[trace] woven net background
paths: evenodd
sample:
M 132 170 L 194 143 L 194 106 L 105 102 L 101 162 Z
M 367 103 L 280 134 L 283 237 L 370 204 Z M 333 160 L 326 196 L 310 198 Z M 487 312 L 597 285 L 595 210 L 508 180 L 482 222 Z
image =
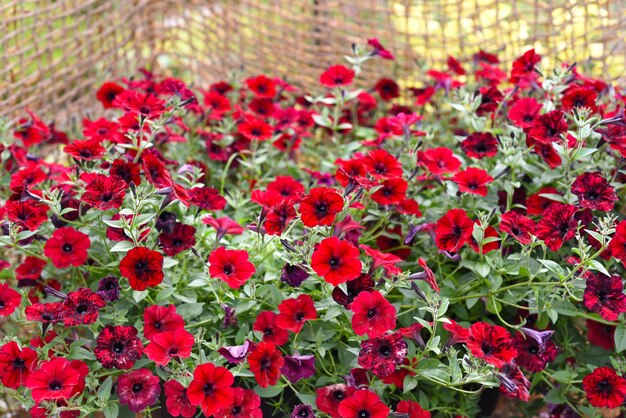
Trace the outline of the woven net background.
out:
M 15 118 L 26 106 L 49 119 L 63 119 L 99 109 L 89 109 L 95 90 L 103 80 L 121 76 L 132 76 L 140 66 L 151 68 L 162 74 L 172 74 L 202 86 L 240 71 L 246 74 L 271 73 L 305 88 L 315 85 L 320 73 L 330 64 L 341 62 L 353 42 L 364 42 L 366 38 L 376 37 L 397 56 L 396 62 L 380 62 L 368 65 L 367 76 L 393 75 L 406 84 L 422 78 L 424 66 L 442 68 L 448 54 L 468 58 L 480 48 L 497 53 L 507 64 L 521 52 L 531 47 L 552 61 L 543 64 L 554 65 L 558 62 L 592 63 L 591 73 L 608 78 L 626 80 L 626 0 L 255 0 L 0 0 L 0 114 Z

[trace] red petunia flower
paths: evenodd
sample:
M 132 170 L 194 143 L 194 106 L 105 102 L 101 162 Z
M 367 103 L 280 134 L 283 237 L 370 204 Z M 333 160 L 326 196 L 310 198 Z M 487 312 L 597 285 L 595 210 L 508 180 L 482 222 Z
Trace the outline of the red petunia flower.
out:
M 452 180 L 458 184 L 459 191 L 477 195 L 486 196 L 488 192 L 488 190 L 486 186 L 494 180 L 485 170 L 470 167 L 465 170 L 456 173 Z
M 121 260 L 119 268 L 122 276 L 128 279 L 130 285 L 133 290 L 142 291 L 150 287 L 158 286 L 162 281 L 164 277 L 163 268 L 163 255 L 146 247 L 135 247 L 130 250 L 125 257 Z
M 176 313 L 176 309 L 174 305 L 171 304 L 167 306 L 161 306 L 155 305 L 147 307 L 143 312 L 144 330 L 143 331 L 144 335 L 148 340 L 153 341 L 154 337 L 160 333 L 174 331 L 185 326 L 185 323 L 182 317 Z
M 597 92 L 592 88 L 586 86 L 570 85 L 564 93 L 561 99 L 562 107 L 564 111 L 571 111 L 575 108 L 589 108 L 593 113 L 597 112 L 598 108 L 596 104 L 597 96 Z
M 236 289 L 240 288 L 256 271 L 254 264 L 248 260 L 248 252 L 244 250 L 228 250 L 224 247 L 219 247 L 211 252 L 208 258 L 209 265 L 209 273 L 211 277 L 220 279 L 227 283 L 229 287 Z
M 246 84 L 257 98 L 264 98 L 271 99 L 275 97 L 276 93 L 276 82 L 269 78 L 264 75 L 260 75 L 258 76 L 249 78 L 246 80 Z
M 15 274 L 18 281 L 26 280 L 31 282 L 37 280 L 41 278 L 41 274 L 44 268 L 48 263 L 40 258 L 31 256 L 27 256 L 24 260 L 15 270 Z M 18 287 L 20 286 L 20 282 L 18 282 Z
M 472 236 L 474 222 L 468 218 L 466 212 L 462 209 L 451 209 L 441 218 L 437 222 L 435 230 L 436 242 L 437 247 L 443 251 L 458 252 L 464 244 L 468 242 Z
M 340 194 L 334 189 L 323 187 L 310 189 L 309 195 L 305 196 L 300 203 L 299 207 L 299 211 L 301 215 L 301 220 L 304 225 L 310 228 L 317 226 L 327 226 L 333 223 L 337 214 L 342 211 L 344 205 L 344 201 Z
M 280 328 L 288 330 L 297 333 L 301 331 L 306 321 L 317 319 L 317 312 L 314 305 L 313 299 L 308 295 L 300 295 L 297 299 L 293 298 L 282 301 L 278 307 L 279 313 L 276 319 L 276 325 Z
M 34 369 L 37 363 L 37 354 L 33 349 L 26 347 L 20 349 L 16 341 L 11 341 L 0 347 L 0 381 L 6 388 L 17 389 L 23 385 Z
M 136 361 L 142 357 L 144 348 L 142 342 L 137 336 L 137 329 L 132 326 L 113 326 L 109 325 L 104 328 L 97 337 L 96 343 L 97 345 L 94 351 L 97 360 L 101 363 L 104 368 L 131 369 Z
M 224 367 L 216 366 L 211 363 L 208 363 L 197 366 L 193 373 L 194 378 L 187 390 L 187 395 L 192 405 L 200 406 L 205 416 L 211 416 L 220 409 L 232 403 L 234 395 L 234 390 L 232 386 L 234 382 L 234 378 L 231 372 Z
M 364 417 L 371 418 L 387 418 L 389 414 L 390 410 L 380 399 L 375 393 L 366 389 L 358 389 L 351 396 L 340 403 L 338 409 L 339 416 L 342 418 L 360 418 Z
M 615 233 L 608 245 L 608 249 L 613 257 L 614 257 L 622 262 L 625 267 L 626 265 L 626 221 L 622 221 L 617 224 L 616 228 Z
M 527 214 L 530 215 L 542 215 L 543 213 L 554 201 L 553 199 L 549 199 L 543 196 L 545 194 L 559 194 L 558 190 L 553 187 L 544 187 L 536 193 L 532 194 L 526 198 Z
M 604 275 L 600 273 L 594 274 L 588 272 L 585 274 L 586 280 L 586 286 L 583 297 L 584 305 L 591 311 L 599 313 L 602 318 L 609 321 L 613 321 L 617 320 L 620 314 L 626 311 L 626 296 L 623 291 L 624 288 L 621 277 L 614 275 L 610 277 Z
M 140 178 L 141 170 L 139 164 L 135 163 L 131 161 L 126 161 L 123 159 L 116 159 L 111 165 L 109 169 L 109 175 L 112 177 L 119 177 L 125 182 L 127 186 L 130 186 L 130 183 L 134 183 L 137 187 L 141 182 L 141 176 Z
M 248 360 L 250 371 L 254 373 L 255 378 L 260 387 L 266 388 L 267 386 L 276 384 L 281 375 L 281 369 L 284 364 L 284 358 L 274 343 L 264 341 L 258 344 L 255 350 L 248 356 Z
M 386 78 L 382 78 L 374 85 L 374 90 L 379 94 L 380 98 L 384 101 L 389 101 L 400 96 L 400 90 L 398 84 L 394 80 Z
M 586 321 L 587 331 L 588 329 L 587 337 L 589 341 L 592 345 L 600 347 L 606 350 L 613 350 L 615 347 L 615 343 L 614 336 L 616 327 L 614 326 L 598 322 L 588 319 Z
M 517 355 L 517 351 L 512 344 L 508 331 L 504 327 L 490 325 L 483 322 L 478 322 L 471 325 L 468 335 L 467 346 L 473 355 L 484 360 L 488 363 L 498 367 L 502 367 L 506 364 L 511 362 Z
M 0 317 L 11 315 L 20 304 L 21 302 L 21 296 L 18 292 L 13 289 L 6 283 L 2 283 L 0 286 Z
M 395 60 L 393 54 L 384 47 L 377 38 L 372 38 L 367 40 L 367 44 L 373 48 L 374 49 L 373 53 L 383 59 L 391 60 Z
M 133 115 L 142 117 L 140 119 L 154 119 L 159 117 L 165 110 L 165 101 L 161 100 L 150 93 L 146 94 L 137 91 L 129 90 L 125 90 L 116 96 L 113 105 L 133 114 Z
M 278 315 L 270 311 L 262 311 L 257 316 L 253 326 L 253 330 L 262 333 L 263 341 L 271 342 L 279 346 L 284 345 L 290 339 L 287 330 L 277 325 L 277 319 Z
M 226 205 L 226 201 L 224 197 L 220 195 L 218 190 L 210 187 L 196 187 L 198 188 L 193 188 L 188 191 L 191 201 L 191 203 L 206 211 L 215 211 L 224 209 Z
M 98 174 L 86 185 L 85 191 L 81 198 L 82 201 L 95 208 L 101 210 L 107 210 L 113 208 L 119 208 L 122 204 L 124 200 L 127 184 L 122 178 L 115 176 L 106 176 Z
M 274 128 L 262 120 L 251 116 L 247 116 L 238 126 L 238 133 L 240 134 L 249 140 L 253 141 L 254 140 L 262 141 L 267 140 L 271 138 L 274 132 Z
M 16 201 L 10 200 L 5 203 L 4 209 L 8 220 L 15 223 L 23 228 L 33 231 L 37 230 L 44 222 L 48 220 L 47 214 L 48 206 L 40 203 L 29 200 L 23 201 Z
M 78 160 L 83 160 L 87 161 L 99 159 L 103 156 L 106 150 L 100 143 L 100 141 L 96 140 L 83 140 L 79 141 L 74 141 L 68 145 L 64 147 L 64 152 Z
M 563 112 L 559 110 L 554 110 L 543 115 L 539 116 L 534 120 L 532 125 L 528 132 L 528 136 L 539 143 L 546 144 L 550 144 L 561 139 L 561 135 L 567 132 L 568 126 L 565 120 Z
M 263 418 L 263 413 L 260 408 L 261 404 L 261 398 L 253 390 L 240 388 L 235 386 L 234 391 L 233 399 L 230 404 L 218 410 L 215 415 L 216 417 L 225 418 Z
M 542 106 L 533 98 L 521 98 L 514 103 L 509 109 L 508 116 L 515 126 L 523 128 L 531 128 L 540 111 Z
M 550 338 L 553 331 L 538 331 L 522 328 L 523 333 L 517 333 L 513 339 L 513 344 L 517 351 L 516 363 L 521 367 L 531 372 L 539 372 L 545 369 L 548 363 L 551 363 L 557 357 L 557 350 L 555 345 Z
M 191 418 L 196 415 L 197 407 L 191 404 L 186 393 L 187 389 L 182 384 L 176 380 L 170 380 L 164 383 L 164 390 L 166 401 L 166 408 L 168 413 L 173 416 L 176 417 L 180 416 L 184 418 Z
M 68 293 L 66 298 L 63 302 L 61 316 L 66 327 L 70 327 L 83 324 L 86 325 L 94 323 L 98 318 L 99 312 L 105 305 L 104 300 L 97 294 L 90 289 L 86 288 L 79 288 L 78 290 Z
M 493 134 L 486 132 L 480 132 L 469 135 L 461 143 L 461 149 L 470 157 L 480 159 L 487 157 L 492 157 L 496 155 L 498 151 L 498 143 Z
M 320 83 L 324 86 L 330 88 L 346 86 L 351 84 L 355 75 L 354 70 L 348 68 L 342 65 L 334 65 L 336 66 L 331 66 L 321 75 L 320 79 Z
M 500 230 L 508 234 L 523 245 L 529 244 L 532 240 L 532 235 L 534 234 L 535 226 L 535 222 L 531 219 L 518 213 L 513 211 L 509 211 L 501 215 L 500 224 Z
M 381 187 L 376 190 L 371 196 L 373 201 L 381 205 L 387 205 L 400 204 L 405 200 L 408 187 L 407 181 L 401 178 L 392 178 L 386 180 L 381 183 Z
M 300 182 L 296 181 L 293 177 L 289 176 L 277 176 L 274 180 L 267 185 L 267 191 L 271 193 L 275 193 L 281 196 L 283 199 L 295 202 L 299 202 L 304 192 L 304 186 Z
M 26 379 L 24 384 L 26 388 L 31 389 L 31 396 L 35 402 L 62 399 L 68 399 L 82 391 L 85 384 L 84 380 L 88 372 L 86 364 L 78 360 L 71 361 L 64 358 L 54 358 L 43 363 L 39 369 L 31 373 Z
M 63 311 L 61 302 L 54 302 L 52 303 L 47 303 L 43 304 L 39 303 L 34 303 L 33 305 L 26 307 L 25 312 L 26 319 L 29 321 L 35 321 L 40 322 L 43 324 L 53 324 L 59 322 L 62 318 L 62 313 Z
M 396 408 L 396 412 L 405 414 L 409 414 L 406 418 L 431 418 L 431 413 L 423 409 L 419 403 L 412 401 L 402 400 L 397 404 Z
M 427 149 L 426 151 L 418 151 L 418 163 L 423 166 L 425 166 L 432 174 L 439 175 L 449 173 L 456 173 L 461 165 L 461 161 L 455 157 L 452 150 L 444 147 Z
M 289 223 L 296 218 L 296 211 L 291 201 L 283 201 L 273 206 L 267 214 L 265 221 L 263 224 L 268 235 L 281 235 Z
M 626 379 L 618 375 L 614 369 L 609 367 L 599 367 L 583 378 L 583 388 L 591 405 L 596 407 L 611 408 L 611 409 L 620 407 L 624 403 L 626 396 Z
M 71 265 L 77 267 L 82 265 L 87 261 L 88 255 L 87 251 L 91 243 L 88 235 L 82 233 L 71 227 L 64 227 L 55 230 L 44 246 L 44 254 L 51 259 L 52 264 L 58 268 L 65 268 Z
M 574 237 L 576 230 L 577 222 L 574 216 L 577 208 L 572 205 L 554 202 L 544 211 L 543 216 L 536 226 L 535 231 L 538 238 L 542 239 L 550 250 L 556 251 L 562 246 L 564 242 Z
M 396 326 L 396 309 L 384 297 L 380 292 L 374 290 L 370 292 L 362 292 L 356 297 L 351 305 L 351 309 L 354 314 L 352 318 L 352 325 L 354 332 L 358 335 L 362 335 L 367 334 L 369 338 L 375 338 L 381 336 Z
M 384 377 L 393 373 L 397 366 L 401 365 L 406 357 L 408 348 L 406 341 L 404 341 L 403 336 L 399 331 L 395 333 L 383 335 L 381 337 L 368 340 L 362 342 L 358 360 L 358 364 L 366 369 L 371 370 L 373 374 L 379 377 Z
M 154 335 L 151 341 L 145 348 L 145 352 L 149 359 L 153 361 L 158 365 L 163 366 L 167 365 L 171 359 L 183 359 L 189 357 L 195 340 L 193 335 L 181 327 L 171 331 L 167 331 Z
M 361 273 L 362 265 L 359 259 L 359 250 L 351 244 L 336 237 L 329 237 L 320 242 L 313 253 L 311 260 L 311 267 L 318 275 L 323 277 L 329 283 L 335 286 L 358 277 Z
M 356 389 L 344 384 L 335 384 L 316 389 L 316 407 L 322 412 L 328 414 L 333 418 L 341 418 L 338 411 L 339 405 L 342 401 L 352 396 Z
M 499 392 L 508 398 L 519 399 L 525 402 L 529 402 L 530 397 L 529 389 L 531 384 L 521 371 L 520 368 L 511 364 L 505 364 L 497 375 L 497 377 L 500 382 Z
M 541 56 L 535 53 L 535 49 L 532 49 L 527 51 L 520 57 L 515 60 L 512 65 L 511 75 L 510 79 L 511 83 L 516 84 L 522 87 L 525 87 L 537 79 L 539 74 L 535 71 L 535 67 L 541 60 Z
M 400 268 L 395 266 L 395 265 L 403 260 L 399 257 L 390 253 L 384 253 L 362 243 L 359 247 L 364 250 L 367 255 L 373 259 L 373 262 L 369 270 L 369 274 L 371 274 L 379 267 L 383 267 L 385 274 L 391 276 L 399 274 L 403 271 Z
M 371 151 L 363 158 L 362 163 L 367 173 L 373 177 L 382 180 L 401 177 L 403 173 L 401 163 L 393 156 L 386 151 L 381 149 Z
M 608 211 L 612 210 L 617 199 L 615 190 L 601 174 L 596 172 L 592 173 L 586 172 L 577 177 L 573 183 L 571 189 L 572 193 L 578 197 L 580 206 L 584 208 L 588 208 L 593 210 Z
M 27 166 L 23 166 L 11 175 L 11 179 L 9 187 L 13 192 L 19 193 L 24 188 L 30 188 L 45 181 L 48 177 L 38 164 L 32 162 L 28 162 Z
M 145 368 L 141 368 L 119 376 L 117 380 L 117 387 L 116 392 L 119 398 L 120 403 L 128 406 L 128 409 L 133 412 L 140 412 L 156 402 L 161 392 L 160 382 L 160 378 L 152 373 L 151 371 Z
M 177 222 L 174 227 L 173 231 L 170 233 L 163 231 L 158 237 L 160 245 L 165 255 L 174 256 L 193 247 L 196 243 L 195 234 L 196 228 L 192 226 Z
M 104 108 L 106 109 L 114 107 L 113 103 L 115 99 L 119 94 L 125 90 L 123 87 L 113 82 L 105 82 L 98 90 L 96 94 L 97 99 L 101 102 Z

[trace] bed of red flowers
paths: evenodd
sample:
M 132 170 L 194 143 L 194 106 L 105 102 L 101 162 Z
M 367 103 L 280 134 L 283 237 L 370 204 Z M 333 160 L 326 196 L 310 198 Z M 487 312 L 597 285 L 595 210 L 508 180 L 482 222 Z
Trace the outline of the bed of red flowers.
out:
M 424 85 L 402 89 L 393 79 L 380 79 L 373 88 L 358 89 L 359 75 L 376 59 L 393 59 L 393 55 L 374 39 L 354 48 L 347 65 L 334 65 L 321 74 L 318 95 L 302 92 L 281 79 L 262 75 L 198 88 L 144 71 L 140 78 L 109 81 L 96 91 L 108 117 L 86 119 L 65 134 L 32 114 L 16 123 L 2 125 L 1 176 L 2 210 L 0 309 L 4 337 L 0 342 L 0 389 L 11 402 L 22 404 L 35 417 L 77 417 L 99 412 L 108 418 L 142 412 L 149 416 L 404 418 L 488 415 L 490 396 L 508 397 L 515 415 L 590 416 L 622 406 L 626 396 L 626 336 L 623 279 L 626 256 L 626 221 L 621 220 L 626 144 L 625 96 L 604 81 L 586 77 L 572 64 L 549 71 L 540 67 L 541 57 L 530 49 L 505 72 L 494 55 L 481 51 L 464 67 L 451 56 L 446 70 L 425 72 Z

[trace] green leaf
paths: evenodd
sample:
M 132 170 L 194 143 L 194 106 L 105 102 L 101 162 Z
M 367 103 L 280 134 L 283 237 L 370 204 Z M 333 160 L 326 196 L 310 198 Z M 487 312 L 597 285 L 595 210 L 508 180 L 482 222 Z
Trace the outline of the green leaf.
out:
M 475 272 L 484 278 L 487 277 L 487 276 L 491 270 L 491 268 L 488 264 L 479 262 L 475 264 Z
M 116 244 L 110 249 L 110 252 L 126 252 L 133 248 L 134 248 L 134 244 L 130 241 L 121 241 Z
M 98 397 L 104 402 L 107 402 L 111 394 L 112 384 L 112 377 L 110 376 L 109 375 L 99 387 L 97 393 Z
M 575 372 L 571 370 L 561 370 L 552 374 L 551 377 L 557 381 L 561 383 L 568 383 L 574 380 L 576 376 Z
M 276 396 L 282 392 L 286 386 L 282 385 L 278 385 L 270 386 L 266 388 L 263 388 L 257 385 L 254 389 L 254 390 L 260 397 L 265 398 L 270 398 Z
M 406 375 L 404 379 L 403 386 L 403 393 L 407 393 L 410 392 L 417 387 L 418 382 L 416 378 L 410 375 Z
M 181 315 L 183 318 L 188 319 L 195 317 L 201 314 L 203 310 L 204 303 L 187 303 L 177 307 L 177 313 Z
M 623 351 L 626 350 L 626 325 L 622 324 L 621 324 L 619 325 L 618 325 L 615 331 L 614 337 L 615 345 L 616 352 L 618 353 Z
M 586 263 L 588 263 L 592 269 L 596 270 L 605 275 L 610 277 L 611 275 L 607 270 L 599 261 L 595 260 L 590 260 Z
M 113 403 L 111 403 L 106 406 L 103 411 L 105 418 L 117 418 L 119 415 L 119 408 L 117 404 Z
M 551 260 L 543 259 L 539 259 L 538 261 L 545 267 L 550 271 L 556 275 L 557 277 L 561 278 L 565 277 L 564 272 L 561 266 L 557 263 Z
M 137 304 L 148 296 L 148 291 L 146 290 L 142 291 L 133 291 L 133 299 Z

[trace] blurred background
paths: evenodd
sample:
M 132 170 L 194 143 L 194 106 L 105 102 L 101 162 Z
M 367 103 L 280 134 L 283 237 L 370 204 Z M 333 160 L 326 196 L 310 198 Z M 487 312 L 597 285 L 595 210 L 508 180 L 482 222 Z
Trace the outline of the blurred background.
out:
M 231 0 L 0 0 L 0 114 L 13 117 L 27 107 L 47 118 L 63 119 L 89 108 L 95 91 L 103 80 L 121 76 L 132 77 L 141 66 L 165 75 L 175 75 L 205 88 L 209 82 L 228 77 L 231 73 L 256 74 L 262 72 L 281 77 L 298 86 L 308 88 L 315 86 L 320 73 L 330 64 L 342 63 L 353 42 L 364 43 L 367 38 L 376 38 L 397 56 L 396 61 L 368 65 L 366 77 L 394 76 L 403 85 L 418 83 L 424 76 L 424 68 L 444 69 L 447 56 L 452 55 L 466 62 L 479 49 L 498 54 L 508 70 L 511 59 L 532 47 L 545 57 L 544 69 L 561 62 L 576 63 L 591 73 L 612 79 L 626 79 L 626 0 Z

